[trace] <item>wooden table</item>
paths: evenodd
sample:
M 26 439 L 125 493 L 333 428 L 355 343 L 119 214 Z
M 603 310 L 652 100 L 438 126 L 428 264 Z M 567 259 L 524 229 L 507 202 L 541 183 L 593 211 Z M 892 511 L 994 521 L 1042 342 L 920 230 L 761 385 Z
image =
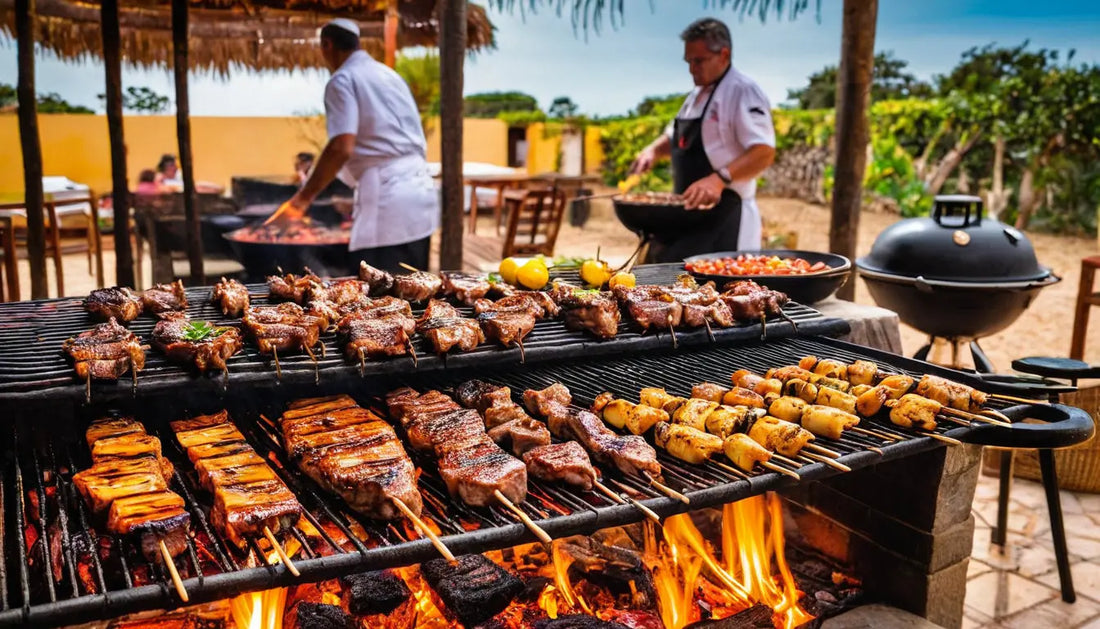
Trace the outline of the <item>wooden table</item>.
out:
M 505 191 L 525 188 L 538 179 L 526 173 L 515 173 L 512 174 L 472 175 L 464 176 L 464 184 L 470 187 L 470 207 L 468 229 L 469 233 L 476 233 L 476 224 L 479 207 L 477 199 L 477 188 L 481 187 L 490 188 L 495 188 L 497 192 L 497 201 L 494 208 L 494 218 L 496 222 L 496 233 L 500 236 L 500 223 L 505 201 Z

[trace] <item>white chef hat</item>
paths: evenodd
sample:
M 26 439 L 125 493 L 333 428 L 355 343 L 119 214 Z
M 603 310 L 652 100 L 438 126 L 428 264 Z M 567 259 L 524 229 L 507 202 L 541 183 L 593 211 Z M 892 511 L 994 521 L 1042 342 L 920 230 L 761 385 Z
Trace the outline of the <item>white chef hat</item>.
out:
M 360 28 L 358 23 L 353 20 L 345 18 L 334 18 L 328 22 L 325 26 L 334 26 L 354 34 L 357 38 L 360 37 Z

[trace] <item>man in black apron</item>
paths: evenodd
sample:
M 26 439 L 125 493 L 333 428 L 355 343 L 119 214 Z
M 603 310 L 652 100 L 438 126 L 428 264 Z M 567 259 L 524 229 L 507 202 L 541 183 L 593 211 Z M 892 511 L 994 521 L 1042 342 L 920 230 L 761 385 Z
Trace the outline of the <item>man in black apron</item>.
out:
M 671 158 L 674 192 L 683 195 L 687 210 L 706 213 L 645 236 L 651 242 L 646 262 L 678 262 L 691 255 L 738 249 L 743 223 L 743 204 L 738 189 L 749 191 L 751 216 L 745 216 L 745 223 L 751 230 L 748 248 L 759 248 L 759 214 L 755 205 L 755 179 L 774 160 L 774 130 L 766 97 L 752 80 L 733 69 L 730 60 L 730 40 L 728 28 L 718 20 L 705 18 L 690 25 L 681 36 L 685 43 L 685 57 L 697 86 L 672 124 L 671 135 L 663 135 L 641 153 L 632 170 L 642 172 L 651 168 L 657 158 L 667 155 Z M 705 131 L 707 123 L 714 126 Z

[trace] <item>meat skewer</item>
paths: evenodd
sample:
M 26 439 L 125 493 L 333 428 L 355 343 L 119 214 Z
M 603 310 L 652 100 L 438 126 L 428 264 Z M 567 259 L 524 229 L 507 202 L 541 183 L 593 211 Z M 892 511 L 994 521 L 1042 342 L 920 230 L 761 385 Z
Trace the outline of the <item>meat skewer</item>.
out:
M 486 276 L 479 274 L 473 274 L 461 272 L 442 272 L 441 277 L 442 282 L 441 286 L 443 295 L 453 297 L 458 301 L 468 306 L 473 306 L 475 302 L 485 297 L 490 290 L 491 286 Z
M 114 319 L 125 323 L 134 320 L 143 313 L 143 305 L 139 296 L 134 294 L 130 288 L 116 286 L 107 288 L 101 288 L 93 290 L 84 301 L 84 306 L 87 311 L 96 317 L 104 321 Z
M 720 327 L 731 327 L 736 321 L 729 307 L 717 291 L 713 282 L 708 282 L 700 286 L 690 274 L 682 274 L 676 283 L 668 288 L 669 293 L 681 306 L 683 310 L 682 323 L 689 328 L 705 327 L 711 342 L 715 340 L 711 326 L 712 322 Z
M 178 279 L 170 284 L 157 284 L 141 293 L 141 297 L 144 311 L 155 314 L 159 314 L 174 311 L 185 311 L 188 303 L 182 280 Z
M 314 362 L 315 377 L 319 382 L 319 371 L 316 357 L 311 349 L 318 343 L 323 322 L 321 318 L 307 314 L 299 305 L 287 302 L 274 306 L 251 306 L 246 309 L 243 319 L 244 325 L 256 342 L 259 352 L 272 355 L 276 366 L 277 377 L 281 377 L 281 367 L 278 361 L 278 350 L 304 350 Z
M 618 303 L 610 292 L 592 291 L 584 290 L 563 284 L 556 284 L 550 294 L 555 303 L 559 306 L 564 316 L 564 326 L 570 330 L 587 331 L 597 338 L 608 339 L 616 336 L 621 318 Z
M 170 422 L 170 426 L 195 468 L 201 486 L 215 496 L 210 520 L 226 539 L 241 547 L 251 538 L 266 537 L 290 573 L 297 577 L 300 573 L 275 537 L 275 533 L 293 528 L 301 517 L 302 507 L 296 498 L 263 458 L 259 456 L 230 421 L 226 410 L 215 414 Z
M 174 361 L 194 364 L 199 371 L 203 372 L 211 368 L 220 369 L 224 375 L 224 382 L 228 384 L 228 369 L 226 360 L 241 350 L 243 346 L 239 330 L 232 327 L 217 327 L 206 321 L 192 321 L 186 313 L 178 312 L 166 313 L 153 329 L 152 344 Z
M 455 307 L 441 300 L 432 299 L 416 323 L 416 330 L 426 337 L 432 344 L 437 354 L 444 355 L 456 346 L 460 351 L 470 351 L 485 341 L 485 337 L 477 321 L 462 316 Z
M 745 280 L 726 283 L 719 298 L 727 305 L 736 321 L 761 321 L 762 327 L 762 338 L 766 338 L 767 329 L 766 325 L 768 316 L 778 316 L 789 322 L 797 332 L 797 323 L 786 314 L 782 308 L 789 301 L 789 297 L 784 293 L 768 289 L 752 281 Z
M 310 398 L 293 402 L 280 419 L 279 425 L 288 457 L 299 469 L 323 488 L 339 496 L 354 510 L 372 519 L 393 520 L 403 516 L 410 520 L 420 533 L 429 539 L 444 557 L 454 557 L 434 532 L 420 517 L 422 510 L 422 498 L 416 486 L 416 469 L 392 427 L 372 412 L 362 408 L 350 397 L 341 395 L 329 398 Z
M 284 275 L 277 275 L 268 276 L 267 283 L 270 295 L 288 301 L 301 305 L 312 283 L 321 284 L 323 280 L 306 267 L 305 274 L 300 276 L 289 273 Z M 279 269 L 280 274 L 283 270 Z
M 159 440 L 147 434 L 143 425 L 131 418 L 106 418 L 93 422 L 84 435 L 92 453 L 93 466 L 73 475 L 73 483 L 94 513 L 105 517 L 107 529 L 113 534 L 136 537 L 143 555 L 148 562 L 164 561 L 180 600 L 187 602 L 189 597 L 172 558 L 186 551 L 190 518 L 183 499 L 168 488 L 173 468 L 161 455 Z
M 353 359 L 358 357 L 361 376 L 365 370 L 365 359 L 410 354 L 415 366 L 417 359 L 411 338 L 416 328 L 416 321 L 412 317 L 411 307 L 408 302 L 390 296 L 368 301 L 365 306 L 344 316 L 337 325 L 338 334 L 344 339 L 347 357 Z
M 674 328 L 681 324 L 683 313 L 683 307 L 666 287 L 651 285 L 643 285 L 632 287 L 617 285 L 612 291 L 616 299 L 627 311 L 644 332 L 651 328 L 668 330 L 671 336 L 673 348 L 678 347 Z
M 486 433 L 484 421 L 476 410 L 463 408 L 451 398 L 437 391 L 430 391 L 422 395 L 405 386 L 387 394 L 386 401 L 391 416 L 401 423 L 413 448 L 432 453 L 435 457 L 439 472 L 450 493 L 467 505 L 481 507 L 497 502 L 515 514 L 539 540 L 548 543 L 550 537 L 514 504 L 527 498 L 527 468 L 522 462 L 503 451 Z
M 250 295 L 246 286 L 235 279 L 227 279 L 223 276 L 219 282 L 215 284 L 212 290 L 211 301 L 219 304 L 223 313 L 228 316 L 240 316 L 250 304 Z
M 102 323 L 63 342 L 63 350 L 73 361 L 77 377 L 85 381 L 87 402 L 91 402 L 91 380 L 96 379 L 117 380 L 129 370 L 132 375 L 132 387 L 136 392 L 137 372 L 144 368 L 145 360 L 145 351 L 137 336 L 112 318 L 106 323 Z
M 524 291 L 501 298 L 495 302 L 485 299 L 479 299 L 473 303 L 478 322 L 486 338 L 493 340 L 506 347 L 514 343 L 520 348 L 521 362 L 525 362 L 523 340 L 535 326 L 536 321 L 557 312 L 559 308 L 544 292 Z

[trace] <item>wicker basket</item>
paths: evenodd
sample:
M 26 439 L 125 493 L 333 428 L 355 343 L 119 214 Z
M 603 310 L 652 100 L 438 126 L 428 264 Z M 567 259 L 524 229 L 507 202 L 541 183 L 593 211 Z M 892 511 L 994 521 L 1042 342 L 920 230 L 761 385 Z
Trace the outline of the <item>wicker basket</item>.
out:
M 1060 488 L 1067 490 L 1100 493 L 1100 440 L 1095 435 L 1088 441 L 1079 445 L 1055 451 L 1055 463 Z M 1100 426 L 1100 386 L 1092 386 L 1071 394 L 1062 395 L 1061 403 L 1080 408 L 1090 413 L 1096 423 Z M 1034 480 L 1040 480 L 1040 474 L 1037 451 L 1033 450 L 1018 450 L 1014 459 L 1014 475 L 1019 478 Z M 988 475 L 997 476 L 999 469 L 999 460 L 1000 448 L 987 447 L 983 454 L 983 471 Z

